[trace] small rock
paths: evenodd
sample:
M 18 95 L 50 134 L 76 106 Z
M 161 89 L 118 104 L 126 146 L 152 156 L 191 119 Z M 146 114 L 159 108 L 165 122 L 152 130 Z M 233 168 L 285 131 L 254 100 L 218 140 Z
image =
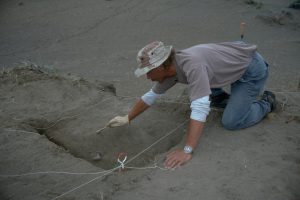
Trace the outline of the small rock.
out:
M 101 153 L 99 152 L 97 152 L 95 156 L 91 159 L 93 159 L 93 161 L 98 161 L 102 160 L 103 157 Z

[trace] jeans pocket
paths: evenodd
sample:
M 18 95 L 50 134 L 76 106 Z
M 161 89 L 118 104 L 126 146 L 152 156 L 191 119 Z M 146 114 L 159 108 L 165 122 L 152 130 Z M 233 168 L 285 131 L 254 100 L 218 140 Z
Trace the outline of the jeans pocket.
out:
M 267 77 L 267 72 L 268 68 L 266 63 L 262 57 L 257 53 L 256 53 L 253 58 L 251 62 L 247 68 L 246 72 L 243 75 L 239 80 L 239 81 L 244 82 L 253 81 L 263 79 L 266 75 Z

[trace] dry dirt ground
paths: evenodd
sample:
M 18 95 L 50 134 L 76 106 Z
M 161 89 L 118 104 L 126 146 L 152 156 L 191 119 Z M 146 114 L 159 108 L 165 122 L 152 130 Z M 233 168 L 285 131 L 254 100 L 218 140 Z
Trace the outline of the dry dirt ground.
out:
M 300 199 L 300 105 L 300 75 L 299 71 L 300 29 L 300 11 L 287 7 L 294 1 L 280 0 L 257 0 L 163 1 L 112 0 L 94 1 L 66 0 L 62 1 L 4 0 L 0 2 L 0 132 L 0 199 L 147 199 L 229 199 L 262 199 L 295 200 Z M 175 87 L 149 110 L 125 127 L 105 130 L 97 135 L 96 130 L 104 127 L 107 121 L 116 115 L 126 114 L 138 97 L 151 88 L 151 83 L 144 79 L 136 79 L 133 74 L 136 52 L 145 44 L 154 40 L 161 40 L 180 49 L 195 44 L 239 39 L 239 25 L 241 21 L 247 22 L 245 41 L 258 44 L 260 53 L 270 62 L 270 76 L 266 88 L 274 91 L 278 98 L 278 109 L 256 126 L 241 131 L 226 131 L 220 124 L 221 110 L 215 109 L 211 112 L 198 148 L 189 163 L 174 171 L 154 167 L 161 166 L 166 152 L 172 148 L 181 148 L 186 129 L 186 121 L 189 117 L 189 107 L 186 96 L 185 86 L 179 85 Z M 116 160 L 120 152 L 126 152 L 128 156 L 126 166 L 140 168 L 112 171 L 106 171 L 121 165 Z

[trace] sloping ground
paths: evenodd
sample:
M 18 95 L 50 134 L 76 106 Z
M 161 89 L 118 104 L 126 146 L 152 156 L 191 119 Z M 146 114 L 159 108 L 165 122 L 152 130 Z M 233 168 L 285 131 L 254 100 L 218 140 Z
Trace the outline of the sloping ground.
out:
M 131 106 L 132 99 L 120 98 L 115 95 L 113 86 L 106 83 L 93 83 L 71 76 L 64 77 L 39 66 L 28 64 L 2 72 L 0 92 L 1 96 L 1 130 L 0 139 L 1 145 L 0 174 L 4 175 L 51 171 L 78 172 L 97 172 L 117 166 L 117 155 L 121 152 L 126 152 L 129 160 L 174 129 L 188 118 L 189 112 L 184 92 L 179 104 L 162 100 L 128 126 L 111 129 L 106 129 L 99 134 L 95 132 L 104 126 L 108 120 L 118 114 L 125 114 Z M 227 199 L 297 199 L 300 195 L 298 191 L 299 184 L 300 144 L 299 129 L 299 92 L 277 92 L 279 103 L 277 112 L 269 115 L 262 123 L 248 129 L 234 132 L 223 129 L 220 124 L 221 110 L 213 110 L 210 115 L 200 144 L 191 162 L 182 168 L 172 172 L 157 170 L 134 170 L 123 173 L 115 173 L 102 177 L 103 173 L 93 174 L 34 174 L 18 177 L 0 177 L 1 199 L 54 199 L 107 199 L 143 199 L 146 195 L 148 199 L 183 199 L 215 199 L 220 198 Z M 156 163 L 161 166 L 164 158 L 162 154 L 179 143 L 186 130 L 186 126 L 182 126 L 168 137 L 161 141 L 131 162 L 129 166 L 151 166 Z M 81 187 L 84 183 L 90 183 Z
M 117 115 L 126 114 L 130 106 L 128 102 L 116 97 L 112 91 L 113 87 L 107 84 L 93 84 L 81 79 L 74 80 L 56 75 L 48 75 L 42 68 L 32 65 L 30 66 L 16 68 L 8 72 L 3 73 L 1 79 L 1 92 L 2 96 L 1 103 L 1 120 L 4 126 L 11 126 L 39 133 L 46 136 L 51 141 L 61 146 L 76 157 L 82 158 L 94 164 L 103 168 L 110 168 L 115 165 L 117 156 L 120 152 L 126 152 L 129 157 L 136 154 L 151 144 L 165 133 L 173 128 L 180 122 L 185 121 L 185 115 L 180 114 L 186 108 L 179 108 L 175 105 L 159 104 L 162 109 L 154 109 L 133 122 L 129 126 L 114 128 L 108 128 L 96 135 L 96 131 L 101 128 L 112 118 Z M 179 142 L 184 132 L 180 132 L 175 138 L 163 142 L 143 155 L 143 158 L 132 164 L 146 164 L 152 159 L 154 155 L 159 153 L 164 152 Z M 145 120 L 148 123 L 140 123 Z
M 186 120 L 188 106 L 179 106 L 175 104 L 159 103 L 142 117 L 134 121 L 128 126 L 111 129 L 106 129 L 99 134 L 95 131 L 105 126 L 108 120 L 119 114 L 126 114 L 132 103 L 132 99 L 128 100 L 116 97 L 113 86 L 106 83 L 92 83 L 76 77 L 68 76 L 61 76 L 48 69 L 32 64 L 26 64 L 2 72 L 0 76 L 0 92 L 1 96 L 0 103 L 1 107 L 0 116 L 1 125 L 0 134 L 1 149 L 0 168 L 0 175 L 19 174 L 43 171 L 94 172 L 112 168 L 118 165 L 117 158 L 119 153 L 126 152 L 129 159 L 136 155 L 170 131 L 179 124 Z M 43 174 L 21 177 L 1 177 L 1 194 L 4 199 L 47 199 L 58 196 L 74 184 L 79 184 L 88 179 L 93 175 L 82 175 L 79 179 L 75 176 L 56 174 Z M 180 142 L 184 133 L 183 128 L 181 128 L 149 150 L 131 162 L 131 166 L 143 166 L 154 162 L 155 156 L 166 151 Z M 109 193 L 114 191 L 113 187 L 105 191 Z M 109 186 L 104 186 L 100 188 L 104 190 Z M 96 196 L 101 194 L 96 192 Z M 109 183 L 105 185 L 114 185 Z
M 32 132 L 7 131 L 1 128 L 0 132 L 1 152 L 0 171 L 1 175 L 12 175 L 41 172 L 49 172 L 53 171 L 60 172 L 78 173 L 95 172 L 103 171 L 84 160 L 80 159 L 74 157 L 63 149 L 49 141 L 45 136 Z M 51 199 L 62 194 L 68 190 L 85 182 L 99 175 L 60 174 L 46 173 L 40 174 L 33 174 L 25 176 L 15 177 L 0 177 L 0 199 L 7 200 L 9 199 L 14 200 Z M 98 191 L 89 194 L 90 197 L 100 195 L 100 192 L 105 191 L 106 195 L 108 193 L 110 185 L 99 182 L 97 184 Z

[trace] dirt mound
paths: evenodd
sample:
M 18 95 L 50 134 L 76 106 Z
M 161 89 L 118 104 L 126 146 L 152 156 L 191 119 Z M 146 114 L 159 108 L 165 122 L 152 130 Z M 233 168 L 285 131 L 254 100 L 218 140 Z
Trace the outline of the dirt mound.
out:
M 284 10 L 281 10 L 281 12 L 277 12 L 277 13 L 270 11 L 263 13 L 265 14 L 260 14 L 255 17 L 270 25 L 284 25 L 289 24 L 294 26 L 295 28 L 299 26 L 298 23 L 294 22 L 292 13 L 288 11 Z
M 133 102 L 132 99 L 121 98 L 117 97 L 113 86 L 107 83 L 99 82 L 90 82 L 80 78 L 71 76 L 63 76 L 33 64 L 25 64 L 0 73 L 0 90 L 1 96 L 0 103 L 1 107 L 0 118 L 2 124 L 2 128 L 7 128 L 37 132 L 45 136 L 52 142 L 62 147 L 74 156 L 85 159 L 95 165 L 107 169 L 113 167 L 116 163 L 117 155 L 121 152 L 126 152 L 129 158 L 137 154 L 185 120 L 188 116 L 188 106 L 179 106 L 175 104 L 159 103 L 147 112 L 132 122 L 129 126 L 110 129 L 106 129 L 99 134 L 95 134 L 97 130 L 105 126 L 108 120 L 117 115 L 122 115 L 127 113 Z M 180 142 L 184 134 L 183 127 L 167 139 L 159 143 L 133 162 L 132 165 L 139 166 L 143 165 L 154 159 L 155 155 L 166 151 Z

